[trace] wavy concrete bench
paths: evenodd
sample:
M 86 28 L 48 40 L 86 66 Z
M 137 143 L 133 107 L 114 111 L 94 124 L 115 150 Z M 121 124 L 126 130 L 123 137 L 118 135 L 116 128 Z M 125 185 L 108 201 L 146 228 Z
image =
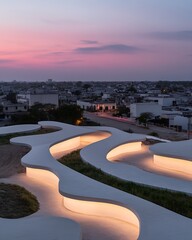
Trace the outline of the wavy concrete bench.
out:
M 29 216 L 31 217 L 27 217 L 18 219 L 4 219 L 0 218 L 0 225 L 1 229 L 0 234 L 0 239 L 5 240 L 10 240 L 14 239 L 23 240 L 41 240 L 39 239 L 45 240 L 43 239 L 49 240 L 58 239 L 77 240 L 81 239 L 81 230 L 79 225 L 73 221 L 71 220 L 59 217 L 37 217 Z
M 140 141 L 145 139 L 147 136 L 136 134 L 129 134 L 114 128 L 104 127 L 94 127 L 95 130 L 101 131 L 103 130 L 111 132 L 111 136 L 103 140 L 89 145 L 82 149 L 80 152 L 81 157 L 84 161 L 89 163 L 96 167 L 101 169 L 105 172 L 122 179 L 138 183 L 152 186 L 162 188 L 188 193 L 192 193 L 191 181 L 183 180 L 165 176 L 154 174 L 156 173 L 147 172 L 134 166 L 122 163 L 109 161 L 110 157 L 114 156 L 120 153 L 128 151 L 139 151 Z M 169 143 L 161 143 L 164 145 L 162 146 L 169 145 Z
M 11 134 L 18 133 L 27 133 L 36 131 L 40 129 L 41 127 L 40 125 L 36 124 L 23 124 L 21 125 L 16 125 L 10 126 L 0 127 L 0 136 Z
M 29 240 L 44 239 L 48 240 L 57 239 L 63 239 L 64 236 L 66 239 L 77 240 L 81 239 L 81 230 L 79 224 L 71 220 L 66 218 L 56 217 L 35 217 L 32 215 L 27 217 L 18 219 L 8 219 L 0 218 L 0 239 L 5 240 L 17 239 L 22 240 L 28 239 Z M 34 124 L 24 124 L 22 125 L 17 125 L 4 127 L 0 127 L 0 136 L 17 133 L 27 133 L 36 131 L 40 129 L 42 125 Z
M 157 165 L 162 166 L 175 171 L 179 171 L 188 174 L 192 175 L 192 140 L 188 140 L 184 141 L 166 143 L 160 143 L 150 147 L 150 150 L 153 152 L 154 156 L 154 163 Z
M 192 229 L 192 221 L 175 213 L 158 206 L 149 202 L 93 180 L 74 171 L 62 165 L 53 158 L 50 152 L 51 147 L 60 142 L 71 139 L 71 144 L 73 144 L 73 139 L 75 139 L 79 136 L 89 134 L 102 129 L 79 127 L 73 126 L 65 124 L 61 124 L 53 122 L 39 122 L 43 126 L 60 126 L 61 130 L 55 133 L 51 133 L 39 136 L 28 136 L 11 139 L 11 143 L 31 146 L 31 150 L 27 155 L 22 158 L 22 162 L 27 168 L 27 173 L 40 178 L 47 176 L 53 182 L 59 182 L 59 191 L 64 197 L 64 203 L 67 208 L 79 212 L 109 216 L 112 211 L 116 209 L 116 217 L 133 224 L 138 230 L 138 239 L 147 240 L 173 239 L 175 240 L 179 239 L 187 240 L 191 239 Z M 105 142 L 110 137 L 99 142 L 102 144 L 99 149 L 92 144 L 92 156 L 96 157 L 105 156 L 109 149 L 105 147 L 107 146 L 112 150 L 115 146 Z M 105 131 L 110 131 L 113 137 L 114 132 L 110 129 L 106 127 Z M 95 155 L 95 151 L 102 154 Z M 119 135 L 119 139 L 121 140 L 122 135 Z M 100 160 L 98 157 L 95 161 Z M 117 134 L 114 138 L 118 138 Z

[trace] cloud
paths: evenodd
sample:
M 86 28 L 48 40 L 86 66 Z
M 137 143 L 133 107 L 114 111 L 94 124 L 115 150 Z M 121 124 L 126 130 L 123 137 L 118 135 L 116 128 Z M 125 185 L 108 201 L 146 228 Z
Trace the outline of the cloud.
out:
M 0 51 L 0 56 L 14 55 L 19 53 L 16 51 Z
M 117 53 L 126 54 L 135 53 L 142 50 L 136 47 L 122 44 L 113 44 L 111 45 L 107 45 L 95 47 L 90 47 L 76 48 L 74 51 L 77 53 L 85 54 L 100 53 Z
M 12 59 L 0 59 L 0 64 L 5 64 L 9 63 L 16 62 L 16 60 Z
M 83 44 L 98 44 L 99 42 L 95 40 L 81 40 L 80 42 Z
M 78 60 L 67 60 L 56 62 L 54 63 L 59 64 L 63 64 L 63 65 L 67 64 L 71 64 L 81 62 L 84 60 L 80 60 L 76 59 Z
M 56 51 L 50 52 L 46 51 L 42 53 L 41 52 L 34 57 L 46 58 L 44 57 L 48 58 L 46 57 L 55 57 L 53 56 L 57 57 L 61 57 L 65 54 L 67 53 L 63 51 Z
M 192 31 L 172 31 L 168 32 L 155 32 L 148 34 L 152 37 L 160 39 L 169 40 L 179 40 L 188 41 L 192 41 Z
M 55 52 L 50 52 L 46 54 L 48 55 L 52 55 L 59 56 L 65 54 L 65 52 L 61 51 L 57 51 Z

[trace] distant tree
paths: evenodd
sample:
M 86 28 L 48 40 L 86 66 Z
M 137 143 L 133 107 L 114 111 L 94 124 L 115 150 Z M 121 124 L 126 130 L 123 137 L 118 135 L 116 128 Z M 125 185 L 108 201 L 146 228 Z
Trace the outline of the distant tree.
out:
M 150 112 L 143 112 L 145 113 L 141 113 L 140 116 L 135 120 L 139 121 L 139 124 L 143 124 L 146 128 L 147 126 L 148 121 L 152 119 L 153 118 L 153 114 Z
M 11 92 L 8 93 L 6 99 L 12 103 L 17 103 L 16 94 L 17 93 L 15 93 L 11 91 Z
M 117 109 L 117 113 L 114 115 L 118 116 L 122 116 L 125 115 L 129 117 L 130 115 L 130 108 L 125 106 L 119 106 Z
M 13 122 L 18 124 L 25 123 L 36 123 L 39 121 L 50 120 L 62 122 L 71 124 L 75 124 L 78 125 L 82 123 L 83 115 L 83 111 L 79 106 L 75 105 L 64 105 L 56 109 L 54 105 L 46 104 L 45 105 L 41 104 L 37 104 L 33 106 L 32 106 L 28 113 L 29 114 L 16 114 L 12 116 L 12 120 Z
M 81 123 L 83 116 L 83 111 L 79 106 L 75 105 L 64 105 L 56 109 L 51 110 L 49 113 L 50 120 L 52 120 L 66 123 L 78 125 Z

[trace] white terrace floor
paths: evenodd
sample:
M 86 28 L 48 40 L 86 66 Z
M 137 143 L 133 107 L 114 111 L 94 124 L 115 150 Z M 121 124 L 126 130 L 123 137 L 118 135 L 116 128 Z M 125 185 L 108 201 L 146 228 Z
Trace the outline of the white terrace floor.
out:
M 65 208 L 72 211 L 82 213 L 75 217 L 65 209 L 66 213 L 62 215 L 76 220 L 81 224 L 83 235 L 83 239 L 94 239 L 96 233 L 97 239 L 127 239 L 158 240 L 163 239 L 174 240 L 181 239 L 186 240 L 191 239 L 192 233 L 192 220 L 181 216 L 149 202 L 92 180 L 62 165 L 55 160 L 51 154 L 55 155 L 80 147 L 82 142 L 95 142 L 94 144 L 89 145 L 81 150 L 81 156 L 85 160 L 107 172 L 119 177 L 133 181 L 155 186 L 188 192 L 191 193 L 191 181 L 182 179 L 159 175 L 144 171 L 135 166 L 119 163 L 111 162 L 107 160 L 107 155 L 120 145 L 125 145 L 127 150 L 128 145 L 139 149 L 138 142 L 144 139 L 144 135 L 129 134 L 112 128 L 97 128 L 79 127 L 53 122 L 39 122 L 44 127 L 60 127 L 61 131 L 37 136 L 20 137 L 10 140 L 15 144 L 28 145 L 33 148 L 27 155 L 23 157 L 22 162 L 27 168 L 27 176 L 23 176 L 28 179 L 25 184 L 30 184 L 30 181 L 36 181 L 36 184 L 31 183 L 34 193 L 36 190 L 37 196 L 44 196 L 44 200 L 40 197 L 43 203 L 46 207 L 39 212 L 33 215 L 41 214 L 45 219 L 45 223 L 49 224 L 49 216 L 62 216 L 56 214 L 55 211 L 61 214 L 64 210 L 58 211 L 61 207 L 61 199 L 63 198 Z M 64 227 L 66 221 L 66 229 L 70 232 L 72 228 L 77 234 L 65 239 L 81 239 L 78 226 L 73 223 L 61 218 Z M 8 228 L 10 222 L 1 220 L 0 223 L 1 228 Z M 86 218 L 84 214 L 90 214 L 92 221 L 88 224 L 84 218 Z M 97 135 L 92 134 L 99 130 L 99 142 L 96 142 Z M 46 233 L 45 225 L 42 229 L 42 235 Z M 51 193 L 49 187 L 54 188 L 54 194 Z M 19 221 L 15 220 L 15 226 L 20 225 Z M 57 206 L 55 198 L 60 199 Z M 15 181 L 13 177 L 6 181 Z M 103 237 L 98 237 L 99 233 L 104 234 Z M 41 187 L 46 182 L 49 186 Z M 46 202 L 45 199 L 50 198 L 50 202 Z M 110 227 L 111 221 L 116 223 Z M 111 231 L 115 237 L 109 236 Z M 63 234 L 63 229 L 57 231 Z M 105 137 L 102 132 L 107 132 Z M 135 147 L 132 142 L 137 142 Z M 118 228 L 112 228 L 115 224 Z M 57 191 L 59 186 L 60 195 Z M 102 216 L 102 218 L 92 216 Z M 29 217 L 33 221 L 33 216 Z M 23 229 L 24 233 L 28 230 Z M 39 229 L 37 220 L 37 228 Z M 67 227 L 69 223 L 71 227 Z M 114 218 L 118 219 L 115 222 Z M 89 229 L 88 225 L 92 226 Z M 126 152 L 124 147 L 124 154 Z M 101 222 L 103 224 L 96 224 Z M 12 239 L 8 237 L 7 240 Z M 20 240 L 25 239 L 21 237 Z

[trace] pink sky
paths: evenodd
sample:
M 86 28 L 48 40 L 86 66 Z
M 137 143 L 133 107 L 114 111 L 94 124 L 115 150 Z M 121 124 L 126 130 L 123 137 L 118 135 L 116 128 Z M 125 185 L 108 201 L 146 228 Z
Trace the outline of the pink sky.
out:
M 171 0 L 164 2 L 157 0 L 152 1 L 148 0 L 144 1 L 103 0 L 84 0 L 80 1 L 76 0 L 67 1 L 57 0 L 28 1 L 22 0 L 18 2 L 13 0 L 6 0 L 1 6 L 0 12 L 1 16 L 0 28 L 1 32 L 0 43 L 0 81 L 11 81 L 15 79 L 19 81 L 43 81 L 49 78 L 66 81 L 71 80 L 75 81 L 110 80 L 114 81 L 123 80 L 131 81 L 136 80 L 192 80 L 192 31 L 191 27 L 192 17 L 192 2 L 188 0 L 184 2 L 177 0 L 175 1 Z

